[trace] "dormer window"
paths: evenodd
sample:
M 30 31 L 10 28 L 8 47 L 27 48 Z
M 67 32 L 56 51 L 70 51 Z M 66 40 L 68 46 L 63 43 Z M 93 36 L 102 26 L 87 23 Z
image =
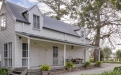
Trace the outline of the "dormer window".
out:
M 81 31 L 81 40 L 84 41 L 84 31 Z
M 36 15 L 33 15 L 33 28 L 36 29 L 40 29 L 40 17 Z
M 6 16 L 7 15 L 3 14 L 1 16 L 1 30 L 7 29 L 6 28 Z

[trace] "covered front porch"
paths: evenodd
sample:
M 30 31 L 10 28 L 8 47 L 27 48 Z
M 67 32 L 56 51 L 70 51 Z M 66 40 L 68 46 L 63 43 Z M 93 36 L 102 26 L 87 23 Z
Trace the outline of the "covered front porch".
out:
M 42 39 L 30 37 L 18 34 L 16 36 L 16 51 L 17 49 L 16 57 L 16 67 L 27 67 L 29 69 L 39 68 L 39 66 L 44 64 L 48 64 L 52 66 L 54 67 L 52 68 L 60 68 L 64 66 L 67 60 L 74 59 L 81 59 L 82 61 L 82 63 L 78 63 L 75 65 L 77 65 L 81 64 L 80 65 L 86 61 L 88 61 L 89 60 L 88 55 L 89 55 L 88 50 L 87 51 L 85 46 L 82 46 L 73 44 L 65 43 L 61 42 L 53 41 Z M 18 52 L 19 55 L 17 55 Z

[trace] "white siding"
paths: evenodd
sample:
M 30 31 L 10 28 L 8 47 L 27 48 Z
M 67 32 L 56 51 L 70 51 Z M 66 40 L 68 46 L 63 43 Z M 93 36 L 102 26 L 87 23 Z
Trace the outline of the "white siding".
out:
M 6 30 L 1 31 L 0 29 L 0 53 L 2 56 L 2 66 L 4 66 L 4 57 L 3 59 L 4 55 L 3 57 L 4 53 L 4 44 L 10 42 L 12 42 L 12 64 L 14 68 L 15 64 L 15 47 L 14 49 L 15 45 L 15 25 L 14 27 L 15 23 L 15 22 L 11 15 L 11 14 L 7 9 L 5 5 L 4 3 L 1 9 L 1 12 L 0 13 L 6 13 L 7 19 L 7 26 Z

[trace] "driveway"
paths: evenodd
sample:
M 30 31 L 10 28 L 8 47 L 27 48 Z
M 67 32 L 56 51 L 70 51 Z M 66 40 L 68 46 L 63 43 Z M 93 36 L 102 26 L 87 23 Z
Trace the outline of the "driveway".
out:
M 114 70 L 112 69 L 116 66 L 121 66 L 121 64 L 115 64 L 103 63 L 101 68 L 97 68 L 93 69 L 83 70 L 72 72 L 65 73 L 61 74 L 55 74 L 58 75 L 79 75 L 85 73 L 89 74 L 96 73 L 101 73 L 105 71 L 109 71 Z

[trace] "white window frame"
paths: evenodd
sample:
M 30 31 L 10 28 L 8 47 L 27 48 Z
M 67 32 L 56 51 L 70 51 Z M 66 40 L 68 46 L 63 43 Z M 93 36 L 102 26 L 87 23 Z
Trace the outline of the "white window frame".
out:
M 7 66 L 7 67 L 12 67 L 12 42 L 4 44 L 4 66 Z M 5 46 L 5 45 L 7 45 Z M 7 53 L 5 54 L 5 53 Z M 6 48 L 5 48 L 6 47 Z M 6 54 L 7 54 L 7 55 Z M 5 56 L 6 55 L 6 56 Z
M 2 14 L 1 17 L 0 24 L 1 22 L 0 27 L 1 25 L 1 30 L 5 30 L 7 26 L 7 19 L 6 14 Z
M 33 29 L 41 30 L 40 29 L 40 16 L 33 14 Z M 35 20 L 34 18 L 35 15 Z M 38 17 L 38 18 L 37 19 L 37 17 Z
M 28 65 L 28 43 L 22 43 L 22 65 L 23 67 L 27 67 Z M 24 50 L 23 45 L 25 45 L 26 46 Z M 23 63 L 23 60 L 25 60 L 25 63 Z M 24 54 L 23 53 L 25 53 L 25 57 Z

